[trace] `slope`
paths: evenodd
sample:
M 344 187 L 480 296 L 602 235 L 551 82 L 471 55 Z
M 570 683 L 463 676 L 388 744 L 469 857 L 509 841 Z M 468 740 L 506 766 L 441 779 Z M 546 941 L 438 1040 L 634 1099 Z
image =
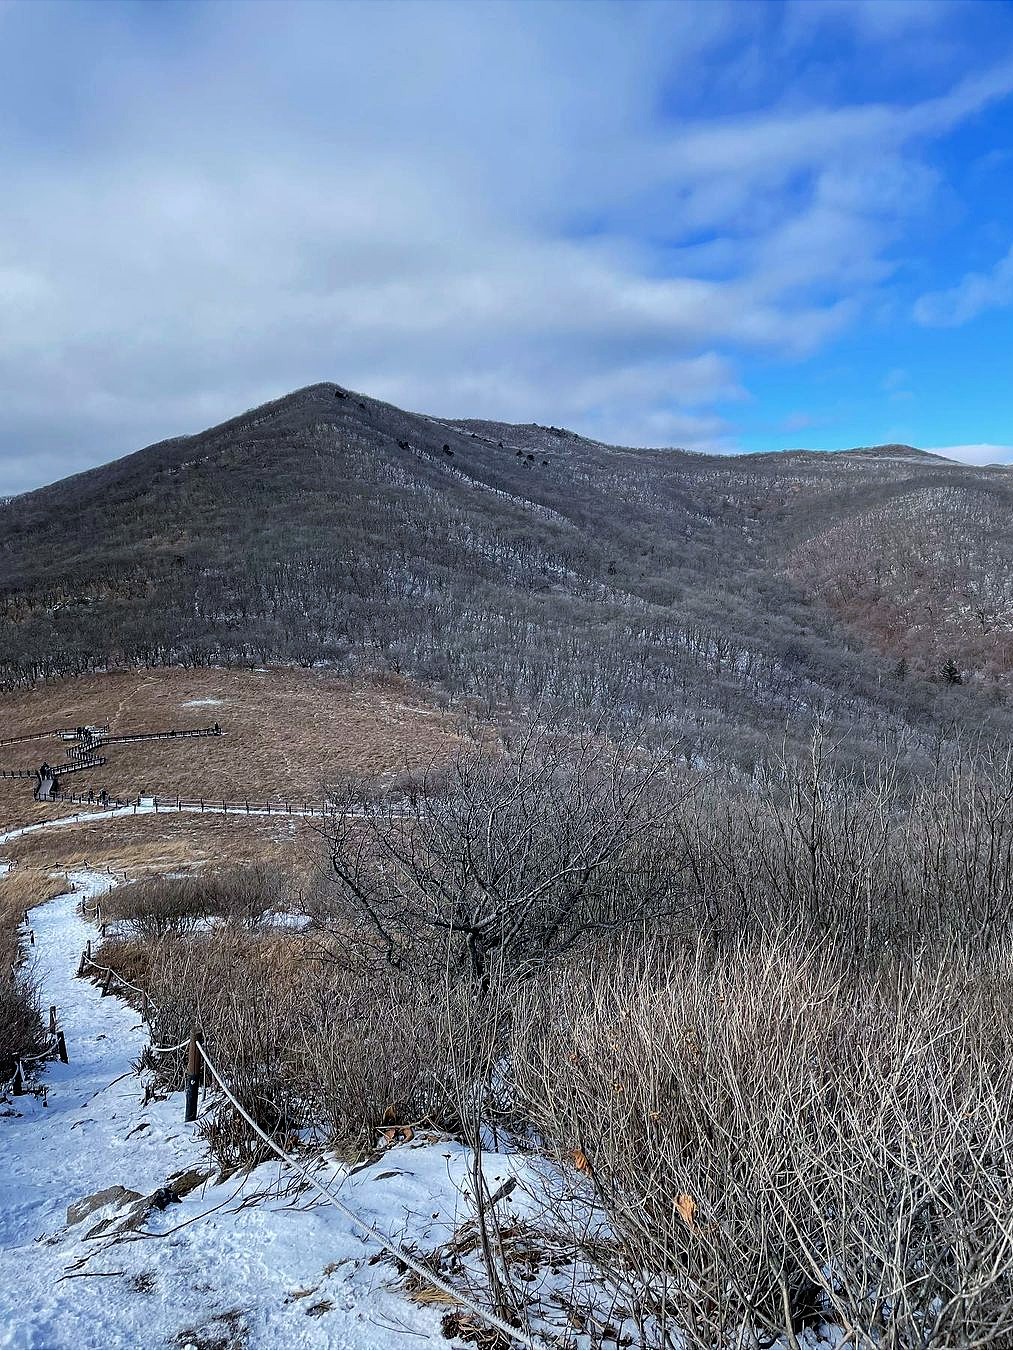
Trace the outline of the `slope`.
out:
M 980 699 L 976 683 L 1005 681 L 999 664 L 985 660 L 956 708 L 927 655 L 917 681 L 893 681 L 893 654 L 811 577 L 805 549 L 879 510 L 886 522 L 917 517 L 917 494 L 975 491 L 998 517 L 1011 505 L 1003 470 L 973 470 L 898 446 L 841 453 L 719 457 L 603 446 L 561 429 L 444 420 L 406 412 L 330 384 L 319 383 L 195 436 L 168 441 L 0 506 L 0 674 L 9 686 L 121 664 L 325 663 L 346 674 L 377 668 L 406 674 L 492 708 L 502 701 L 551 701 L 586 717 L 610 710 L 688 737 L 699 752 L 731 741 L 743 761 L 787 718 L 821 710 L 872 735 L 912 735 L 957 716 L 1000 728 L 1005 716 L 992 698 Z M 977 648 L 958 642 L 956 655 L 975 676 Z

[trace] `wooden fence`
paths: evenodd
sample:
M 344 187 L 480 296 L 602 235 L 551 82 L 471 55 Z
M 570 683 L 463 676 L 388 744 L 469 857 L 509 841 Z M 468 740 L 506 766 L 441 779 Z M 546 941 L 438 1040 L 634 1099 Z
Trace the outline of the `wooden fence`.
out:
M 116 810 L 132 808 L 135 813 L 185 812 L 248 815 L 268 815 L 322 817 L 330 816 L 334 810 L 325 800 L 309 801 L 275 800 L 234 800 L 207 798 L 184 799 L 178 796 L 142 796 L 129 800 L 90 794 L 61 794 L 49 800 L 93 807 L 99 810 Z
M 129 733 L 115 736 L 101 735 L 90 740 L 87 744 L 93 749 L 108 745 L 160 740 L 218 736 L 224 735 L 219 724 L 208 727 L 192 729 L 171 729 L 166 731 L 146 733 Z
M 67 728 L 58 728 L 6 738 L 0 738 L 0 746 L 4 746 L 25 743 L 32 741 L 77 734 L 78 728 Z

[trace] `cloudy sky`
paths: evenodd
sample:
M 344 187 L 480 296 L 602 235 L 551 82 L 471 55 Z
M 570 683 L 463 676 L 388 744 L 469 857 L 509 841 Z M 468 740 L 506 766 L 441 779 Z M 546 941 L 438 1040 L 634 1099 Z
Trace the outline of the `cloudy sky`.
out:
M 0 0 L 0 493 L 18 491 L 212 422 L 303 384 L 331 379 L 417 410 L 566 425 L 609 441 L 730 451 L 904 441 L 977 460 L 1013 459 L 1013 4 L 936 0 L 789 0 L 785 3 L 482 3 L 373 3 Z

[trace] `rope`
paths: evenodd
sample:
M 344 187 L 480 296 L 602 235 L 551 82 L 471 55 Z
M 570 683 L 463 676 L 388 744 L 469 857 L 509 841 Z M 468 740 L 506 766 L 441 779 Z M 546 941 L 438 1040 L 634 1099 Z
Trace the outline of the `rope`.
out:
M 57 1039 L 51 1034 L 47 1034 L 47 1039 L 50 1043 L 44 1051 L 30 1056 L 19 1056 L 18 1061 L 23 1066 L 30 1063 L 34 1063 L 48 1058 L 56 1052 L 57 1048 Z
M 57 1040 L 54 1038 L 47 1038 L 50 1042 L 45 1051 L 39 1051 L 37 1055 L 19 1055 L 18 1058 L 20 1065 L 33 1065 L 37 1061 L 47 1061 L 53 1053 L 57 1047 Z
M 352 1210 L 291 1155 L 284 1150 L 262 1130 L 236 1098 L 201 1044 L 200 1055 L 224 1094 L 257 1136 L 286 1163 L 297 1171 L 329 1202 L 395 1258 L 456 1302 L 462 1304 L 486 1324 L 502 1332 L 512 1344 L 532 1350 L 534 1343 L 522 1333 L 445 1282 L 414 1258 L 394 1240 L 380 1231 Z
M 156 1014 L 160 1011 L 146 991 L 130 982 L 114 969 L 108 966 L 101 965 L 85 955 L 83 959 L 85 967 L 90 967 L 97 971 L 109 974 L 127 988 L 139 994 L 142 998 L 147 1000 L 152 1009 Z
M 393 1239 L 375 1227 L 348 1206 L 295 1158 L 268 1136 L 237 1099 L 201 1043 L 199 1048 L 202 1059 L 224 1095 L 258 1137 L 285 1163 L 302 1175 L 311 1186 L 359 1229 L 376 1242 L 394 1258 L 457 1303 L 465 1307 L 485 1324 L 503 1333 L 513 1345 L 534 1351 L 534 1344 L 528 1337 L 501 1318 L 446 1282 L 417 1260 Z M 128 981 L 111 967 L 101 965 L 84 955 L 84 965 L 112 976 L 124 986 L 138 993 L 157 1013 L 157 1008 L 146 991 Z M 175 1046 L 149 1046 L 152 1053 L 163 1054 L 179 1052 L 191 1043 L 189 1038 Z M 32 1057 L 19 1057 L 19 1064 L 28 1063 L 46 1058 L 56 1050 L 56 1038 L 51 1038 L 52 1043 L 44 1052 Z

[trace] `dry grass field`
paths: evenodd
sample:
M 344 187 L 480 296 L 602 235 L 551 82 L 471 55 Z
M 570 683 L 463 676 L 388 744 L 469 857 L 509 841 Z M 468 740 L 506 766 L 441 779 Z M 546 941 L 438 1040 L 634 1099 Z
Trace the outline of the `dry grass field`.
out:
M 26 692 L 0 696 L 0 738 L 80 724 L 108 724 L 112 734 L 221 725 L 223 736 L 113 745 L 104 750 L 109 762 L 99 770 L 66 776 L 64 786 L 72 791 L 102 790 L 129 800 L 140 793 L 228 800 L 318 800 L 327 783 L 348 774 L 376 786 L 388 785 L 407 769 L 417 770 L 454 754 L 464 735 L 454 719 L 417 687 L 393 678 L 351 681 L 308 670 L 279 668 L 260 671 L 171 669 L 119 672 L 45 684 Z M 0 848 L 0 854 L 41 869 L 89 865 L 119 868 L 138 874 L 254 860 L 280 863 L 305 876 L 319 850 L 311 821 L 169 814 L 97 820 L 17 839 Z M 69 815 L 68 803 L 35 803 L 30 781 L 0 781 L 0 830 Z M 26 768 L 64 760 L 65 744 L 55 738 L 0 747 L 0 768 Z
M 45 684 L 28 691 L 0 697 L 0 738 L 84 723 L 107 723 L 114 734 L 222 725 L 223 737 L 115 745 L 103 751 L 109 761 L 103 768 L 66 777 L 65 785 L 75 791 L 102 790 L 128 799 L 142 793 L 236 799 L 316 799 L 328 782 L 345 773 L 382 785 L 409 767 L 416 769 L 453 753 L 460 735 L 454 720 L 419 688 L 395 679 L 351 681 L 308 670 L 281 668 L 260 671 L 171 669 L 119 672 Z M 27 781 L 0 781 L 0 829 L 67 813 L 65 807 L 34 804 Z M 0 768 L 34 768 L 43 760 L 62 761 L 64 745 L 57 739 L 0 747 Z
M 0 923 L 19 923 L 25 911 L 65 892 L 67 888 L 66 879 L 58 875 L 51 875 L 47 867 L 24 866 L 7 873 L 0 873 Z
M 84 818 L 79 825 L 23 836 L 3 846 L 3 853 L 22 867 L 34 870 L 88 868 L 122 870 L 133 876 L 191 871 L 249 862 L 278 864 L 297 876 L 306 878 L 317 865 L 322 852 L 312 822 L 279 818 L 253 818 L 170 814 L 91 820 Z

